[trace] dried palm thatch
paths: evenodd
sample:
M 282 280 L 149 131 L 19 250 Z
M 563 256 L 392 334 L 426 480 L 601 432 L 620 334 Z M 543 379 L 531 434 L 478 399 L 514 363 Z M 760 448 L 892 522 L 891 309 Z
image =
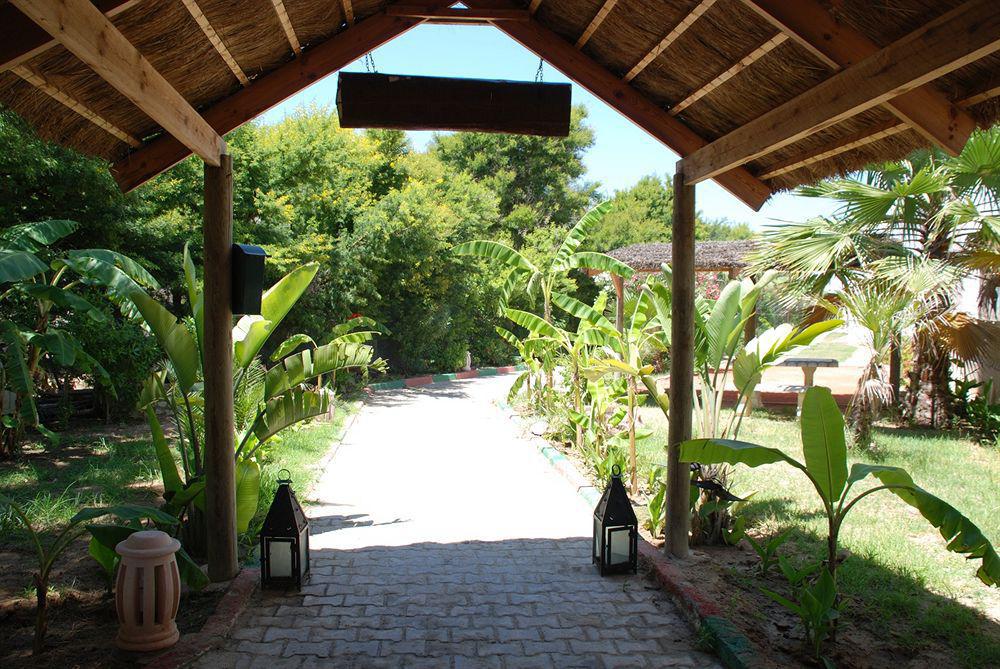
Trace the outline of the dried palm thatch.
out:
M 708 143 L 792 99 L 833 75 L 834 70 L 793 39 L 788 39 L 740 0 L 631 0 L 616 3 L 583 47 L 582 52 L 666 111 L 687 100 L 674 116 Z M 252 87 L 260 77 L 309 54 L 311 49 L 387 8 L 389 0 L 194 0 Z M 110 19 L 188 101 L 202 113 L 245 88 L 181 1 L 134 0 Z M 882 107 L 875 107 L 749 162 L 746 167 L 774 191 L 864 167 L 869 162 L 898 158 L 928 142 Z M 0 63 L 0 102 L 21 114 L 45 137 L 113 162 L 140 150 L 59 104 Z M 92 112 L 127 135 L 147 142 L 163 132 L 159 126 L 60 46 L 54 46 L 21 64 L 57 84 Z M 963 0 L 818 0 L 833 16 L 883 47 L 958 6 Z M 1000 119 L 1000 94 L 980 95 L 1000 86 L 1000 55 L 993 53 L 939 78 L 933 84 L 983 126 Z M 532 18 L 573 45 L 604 5 L 603 0 L 542 0 Z M 279 19 L 275 4 L 281 4 L 303 51 L 297 57 Z M 15 41 L 11 20 L 0 21 L 0 37 Z M 0 4 L 0 14 L 17 11 L 11 6 Z M 350 5 L 353 25 L 344 9 L 345 3 Z M 511 0 L 525 8 L 530 0 Z
M 705 272 L 730 272 L 737 274 L 748 266 L 747 258 L 754 251 L 755 243 L 751 240 L 733 240 L 729 241 L 705 241 L 695 242 L 695 270 Z M 625 263 L 640 273 L 659 273 L 662 265 L 671 263 L 672 243 L 653 243 L 635 244 L 613 250 L 608 254 L 620 261 Z

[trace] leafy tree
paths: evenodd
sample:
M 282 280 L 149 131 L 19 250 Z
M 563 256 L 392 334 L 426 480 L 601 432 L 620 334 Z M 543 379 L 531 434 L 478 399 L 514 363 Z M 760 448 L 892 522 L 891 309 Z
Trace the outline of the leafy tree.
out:
M 436 136 L 429 148 L 446 164 L 457 170 L 465 172 L 497 194 L 502 227 L 489 230 L 493 233 L 511 237 L 515 248 L 519 248 L 524 238 L 534 227 L 551 224 L 566 227 L 589 205 L 594 197 L 595 185 L 580 182 L 586 171 L 582 155 L 594 144 L 594 133 L 585 123 L 587 112 L 582 105 L 573 107 L 569 137 L 560 138 L 484 133 L 460 133 Z

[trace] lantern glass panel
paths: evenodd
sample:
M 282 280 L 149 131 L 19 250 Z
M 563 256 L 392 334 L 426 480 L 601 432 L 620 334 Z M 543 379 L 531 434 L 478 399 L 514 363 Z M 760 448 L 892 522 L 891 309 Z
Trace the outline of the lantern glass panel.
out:
M 269 560 L 270 574 L 271 578 L 292 578 L 294 574 L 293 567 L 293 542 L 289 540 L 268 539 Z
M 631 552 L 631 528 L 627 527 L 612 527 L 607 529 L 606 549 L 608 556 L 606 562 L 609 566 L 615 566 L 630 562 Z
M 595 560 L 599 559 L 601 555 L 600 539 L 601 535 L 601 520 L 595 516 L 594 519 L 593 544 L 593 550 L 592 554 Z

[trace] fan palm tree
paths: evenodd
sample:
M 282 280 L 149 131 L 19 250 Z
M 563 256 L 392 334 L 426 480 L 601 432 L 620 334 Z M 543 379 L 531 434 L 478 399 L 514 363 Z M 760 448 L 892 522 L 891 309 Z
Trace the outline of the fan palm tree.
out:
M 841 204 L 835 217 L 773 228 L 764 234 L 755 264 L 757 269 L 778 269 L 786 272 L 791 286 L 806 294 L 821 295 L 834 277 L 846 287 L 873 279 L 884 259 L 931 260 L 961 271 L 966 276 L 979 275 L 986 289 L 981 296 L 981 313 L 995 312 L 1000 266 L 1000 127 L 974 133 L 959 157 L 929 150 L 916 152 L 905 160 L 878 165 L 845 178 L 829 180 L 798 190 L 801 195 L 831 199 Z M 961 336 L 967 342 L 979 322 L 964 322 L 961 335 L 947 329 L 959 324 L 952 306 L 960 282 L 954 282 L 952 292 L 932 292 L 932 298 L 923 301 L 921 314 L 913 329 L 914 364 L 909 381 L 909 413 L 914 418 L 929 406 L 928 422 L 936 427 L 945 423 L 948 411 L 949 337 Z

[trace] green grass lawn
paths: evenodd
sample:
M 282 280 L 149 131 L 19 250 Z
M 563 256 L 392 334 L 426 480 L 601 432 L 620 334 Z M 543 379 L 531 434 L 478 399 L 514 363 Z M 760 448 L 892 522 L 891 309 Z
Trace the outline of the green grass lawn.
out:
M 876 493 L 855 506 L 841 531 L 841 547 L 852 554 L 838 573 L 844 593 L 855 600 L 848 615 L 861 615 L 898 638 L 899 643 L 919 646 L 923 638 L 932 638 L 949 647 L 965 667 L 1000 666 L 1000 591 L 985 587 L 974 575 L 975 568 L 961 556 L 948 552 L 939 534 L 913 509 L 889 493 Z M 879 459 L 852 453 L 850 460 L 904 467 L 921 486 L 952 504 L 978 525 L 995 546 L 1000 545 L 1000 452 L 943 432 L 886 429 L 878 434 Z M 742 497 L 754 493 L 745 510 L 751 534 L 769 536 L 792 527 L 792 544 L 785 550 L 818 559 L 823 556 L 826 522 L 816 493 L 802 473 L 787 466 L 776 464 L 753 469 L 738 465 L 732 492 Z M 745 421 L 739 439 L 781 449 L 802 461 L 798 422 L 759 413 Z M 665 419 L 657 409 L 645 406 L 641 411 L 645 425 L 657 428 L 657 435 L 641 443 L 640 468 L 664 462 Z

